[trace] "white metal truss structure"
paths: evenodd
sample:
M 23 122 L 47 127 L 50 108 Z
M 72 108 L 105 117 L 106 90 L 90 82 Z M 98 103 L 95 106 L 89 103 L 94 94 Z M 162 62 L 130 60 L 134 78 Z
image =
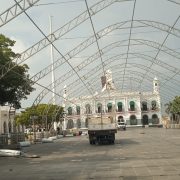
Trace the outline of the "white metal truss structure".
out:
M 159 49 L 160 45 L 159 43 L 152 41 L 140 39 L 131 39 L 132 43 L 134 41 L 136 43 L 143 44 L 152 47 L 156 49 Z M 68 55 L 66 56 L 72 57 L 79 53 L 76 52 L 79 52 L 85 48 L 84 45 L 85 44 L 86 44 L 88 48 L 89 44 L 89 42 L 92 43 L 92 40 L 90 42 L 88 38 L 88 40 L 81 44 L 80 47 L 77 47 L 70 52 L 66 54 Z M 60 78 L 55 81 L 55 86 L 57 86 L 63 82 L 61 81 L 65 81 L 68 77 L 70 77 L 76 73 L 72 70 L 65 74 Z M 50 83 L 50 85 L 46 87 L 48 87 L 48 89 L 45 89 L 38 95 L 34 103 L 35 104 L 39 104 L 44 96 L 50 91 L 48 90 L 52 85 Z M 179 53 L 164 46 L 162 49 L 162 51 L 172 56 L 174 56 L 178 58 L 180 58 L 180 53 Z M 157 59 L 156 60 L 152 62 L 160 66 L 165 66 L 163 62 L 162 62 Z M 85 63 L 83 61 L 83 64 L 78 65 L 80 66 L 75 67 L 75 69 L 80 71 L 86 62 Z M 175 74 L 177 71 L 178 73 L 180 69 L 175 68 L 174 67 L 174 71 L 176 69 Z M 99 57 L 98 53 L 96 53 L 95 56 L 96 58 Z M 126 42 L 129 40 L 126 40 L 122 42 Z M 121 42 L 117 45 L 118 47 Z M 94 40 L 93 42 L 95 42 L 95 38 Z M 87 62 L 90 63 L 89 60 Z M 65 63 L 64 61 L 61 63 Z M 56 63 L 55 66 L 53 67 L 56 67 Z M 82 46 L 83 43 L 83 48 Z M 104 54 L 103 50 L 102 51 Z M 170 65 L 165 65 L 168 66 Z M 35 81 L 34 78 L 33 80 Z M 40 73 L 41 75 L 41 72 Z
M 70 31 L 75 28 L 82 23 L 87 20 L 89 16 L 88 11 L 86 11 L 84 12 L 69 22 L 62 27 L 53 32 L 46 37 L 48 38 L 44 38 L 32 46 L 22 53 L 21 54 L 21 55 L 13 60 L 16 64 L 19 64 L 23 62 L 43 49 L 52 43 L 57 40 Z M 131 0 L 103 0 L 90 7 L 92 15 L 93 16 L 97 13 L 101 11 L 105 8 L 111 5 L 116 2 L 133 1 Z M 9 63 L 3 67 L 0 68 L 1 72 L 1 74 L 0 78 L 1 78 L 8 72 L 16 66 L 11 65 L 13 64 L 11 63 Z
M 1 27 L 10 21 L 18 16 L 31 7 L 36 3 L 40 1 L 41 0 L 22 0 L 18 1 L 18 2 L 21 6 L 23 9 L 23 10 L 19 8 L 20 7 L 16 4 L 9 8 L 7 10 L 0 14 L 0 27 Z
M 160 81 L 161 93 L 165 102 L 170 101 L 175 95 L 179 95 L 180 75 L 180 49 L 179 43 L 180 33 L 180 29 L 179 22 L 180 14 L 176 13 L 175 18 L 169 23 L 164 20 L 150 18 L 148 19 L 144 16 L 140 18 L 136 15 L 136 5 L 141 1 L 135 0 L 102 0 L 89 6 L 84 6 L 84 11 L 77 16 L 55 30 L 50 34 L 35 43 L 29 48 L 21 53 L 19 57 L 12 60 L 18 65 L 21 65 L 31 59 L 33 63 L 35 57 L 43 52 L 45 48 L 52 44 L 57 50 L 54 63 L 44 66 L 31 74 L 30 79 L 35 84 L 41 85 L 41 81 L 48 77 L 52 70 L 52 64 L 57 75 L 54 85 L 57 90 L 55 95 L 59 97 L 59 104 L 62 104 L 63 96 L 63 88 L 66 83 L 67 86 L 68 96 L 67 100 L 76 97 L 93 94 L 97 91 L 101 91 L 101 85 L 100 78 L 103 74 L 103 67 L 105 70 L 112 69 L 114 79 L 116 87 L 123 92 L 128 91 L 136 91 L 151 90 L 152 79 L 157 75 Z M 134 10 L 128 18 L 119 18 L 117 22 L 113 20 L 103 24 L 99 19 L 103 19 L 104 15 L 108 20 L 108 15 L 104 14 L 111 8 L 117 8 L 128 2 L 132 7 L 134 4 Z M 7 14 L 5 19 L 1 18 L 2 26 L 14 18 L 38 2 L 39 1 L 19 1 L 18 3 L 23 9 L 18 8 L 17 3 L 12 9 L 6 10 Z M 41 89 L 33 100 L 33 106 L 45 101 L 51 106 L 52 100 L 48 95 L 52 93 L 51 89 L 52 85 L 49 80 L 43 85 Z M 84 37 L 78 39 L 78 33 L 74 36 L 79 40 L 75 43 L 64 44 L 69 48 L 63 49 L 63 42 L 70 37 L 77 31 L 81 33 L 81 26 L 87 26 L 88 23 L 88 31 L 95 27 L 94 31 Z M 15 66 L 10 63 L 0 68 L 0 79 L 4 77 L 9 71 L 13 70 Z M 180 9 L 179 2 L 175 0 L 162 0 L 161 3 L 167 2 Z M 152 35 L 154 32 L 159 34 L 161 41 Z M 173 48 L 173 39 L 176 39 L 176 48 Z M 45 117 L 50 107 L 48 107 L 43 115 Z M 115 36 L 120 34 L 123 37 L 115 39 Z M 19 9 L 16 13 L 13 9 Z M 23 16 L 28 16 L 25 12 Z M 10 13 L 14 16 L 9 17 Z M 149 36 L 145 36 L 146 32 Z M 172 38 L 170 42 L 168 40 Z

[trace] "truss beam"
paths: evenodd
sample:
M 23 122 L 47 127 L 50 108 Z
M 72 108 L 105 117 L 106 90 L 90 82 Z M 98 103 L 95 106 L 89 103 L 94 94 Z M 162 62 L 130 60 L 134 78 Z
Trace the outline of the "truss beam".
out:
M 0 75 L 0 79 L 8 72 L 12 69 L 17 65 L 23 62 L 43 49 L 52 43 L 57 40 L 64 35 L 73 29 L 78 26 L 89 18 L 89 16 L 88 11 L 86 11 L 84 12 L 69 22 L 60 28 L 48 35 L 47 38 L 44 38 L 29 48 L 23 52 L 22 51 L 21 55 L 13 60 L 14 61 L 16 65 L 14 65 L 11 63 L 9 63 L 2 67 L 0 69 L 1 74 Z M 90 8 L 93 13 L 92 15 L 94 15 L 111 5 L 116 2 L 117 2 L 117 0 L 103 0 L 99 2 L 90 7 Z M 131 1 L 133 0 L 118 0 L 119 3 L 120 2 Z
M 7 10 L 0 14 L 0 27 L 1 27 L 12 20 L 13 19 L 18 16 L 31 7 L 39 1 L 41 0 L 21 0 L 17 3 L 21 5 L 22 9 L 16 4 L 9 8 Z
M 134 40 L 135 44 L 137 42 L 141 44 L 145 44 L 146 45 L 154 48 L 157 49 L 159 48 L 160 44 L 157 43 L 152 41 L 140 39 L 132 39 L 131 38 L 132 44 Z M 84 67 L 91 63 L 97 58 L 99 57 L 98 52 L 96 53 L 81 64 L 74 68 L 78 71 Z M 179 69 L 176 68 L 170 65 L 169 65 L 158 59 L 154 62 L 154 63 L 167 69 L 171 71 L 179 72 Z M 55 82 L 55 87 L 56 87 L 65 80 L 75 74 L 76 73 L 72 70 L 70 70 L 70 71 L 57 80 Z M 37 97 L 34 102 L 36 104 L 38 104 L 44 97 L 49 91 L 46 89 L 44 89 Z M 112 47 L 108 46 L 101 50 L 104 54 L 108 49 L 112 49 L 119 46 L 120 45 L 124 42 L 128 41 L 129 40 L 124 40 L 124 41 L 111 44 Z M 174 56 L 174 51 L 164 46 L 163 45 L 162 51 L 164 51 L 163 49 L 167 50 L 164 52 L 167 53 L 173 56 Z M 51 84 L 46 88 L 51 88 L 52 85 Z M 79 48 L 81 51 L 82 49 L 81 44 Z M 145 55 L 142 57 L 144 58 L 146 57 L 147 60 L 147 56 Z M 180 57 L 180 53 L 177 53 L 179 57 Z M 75 50 L 75 52 L 77 48 L 76 46 Z M 67 54 L 71 54 L 73 53 L 69 53 Z M 149 58 L 151 58 L 150 55 Z M 136 54 L 138 55 L 137 52 Z M 132 54 L 131 52 L 130 54 Z M 72 55 L 71 57 L 73 57 Z M 55 65 L 54 67 L 56 67 Z M 50 70 L 51 72 L 51 69 Z

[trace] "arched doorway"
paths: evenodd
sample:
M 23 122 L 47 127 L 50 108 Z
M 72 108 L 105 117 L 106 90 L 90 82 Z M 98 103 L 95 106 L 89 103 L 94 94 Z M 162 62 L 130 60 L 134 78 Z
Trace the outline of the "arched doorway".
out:
M 148 125 L 149 121 L 148 123 L 148 116 L 147 115 L 143 115 L 142 120 L 142 125 Z
M 81 128 L 81 120 L 79 119 L 77 119 L 77 128 Z
M 152 117 L 152 124 L 159 124 L 159 119 L 157 115 L 155 114 L 153 114 Z
M 71 129 L 74 128 L 74 123 L 72 119 L 69 119 L 67 123 L 67 129 Z
M 130 118 L 130 125 L 137 125 L 137 120 L 135 115 L 131 115 Z

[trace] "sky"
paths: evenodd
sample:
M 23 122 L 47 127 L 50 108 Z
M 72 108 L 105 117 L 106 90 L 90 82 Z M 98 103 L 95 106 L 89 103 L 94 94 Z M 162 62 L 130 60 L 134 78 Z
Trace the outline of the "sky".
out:
M 97 4 L 100 0 L 41 0 L 20 15 L 16 17 L 6 24 L 0 27 L 0 33 L 16 41 L 15 47 L 12 49 L 18 53 L 22 53 L 47 37 L 50 33 L 50 18 L 52 25 L 52 31 L 57 39 L 53 43 L 53 58 L 56 63 L 54 73 L 56 84 L 56 91 L 59 95 L 56 98 L 56 102 L 60 104 L 62 103 L 63 88 L 66 84 L 69 94 L 73 97 L 87 95 L 101 90 L 101 85 L 100 78 L 103 74 L 104 70 L 111 69 L 114 79 L 116 88 L 125 91 L 152 91 L 152 81 L 155 76 L 159 79 L 161 91 L 162 101 L 164 104 L 172 100 L 180 91 L 180 29 L 180 4 L 178 0 L 119 0 L 118 2 L 107 0 L 102 1 L 101 6 Z M 26 59 L 23 63 L 28 64 L 30 77 L 34 80 L 37 73 L 38 75 L 37 84 L 35 85 L 36 91 L 32 92 L 28 99 L 22 101 L 22 107 L 24 108 L 37 103 L 50 103 L 52 100 L 52 91 L 44 90 L 45 87 L 51 90 L 52 75 L 50 71 L 45 75 L 43 70 L 50 66 L 52 62 L 50 44 L 40 51 Z M 1 14 L 17 3 L 12 0 L 1 0 L 0 10 Z M 85 66 L 85 62 L 100 52 L 104 53 L 97 59 Z M 113 3 L 96 13 L 97 10 L 103 7 L 103 1 L 106 5 L 111 1 Z M 85 18 L 87 15 L 87 5 L 91 14 L 91 18 Z M 109 63 L 107 59 L 117 59 Z M 77 17 L 86 12 L 84 16 L 82 15 L 77 21 Z M 69 27 L 73 27 L 71 30 L 67 31 Z M 96 40 L 94 33 L 98 34 Z M 81 21 L 85 21 L 80 24 L 77 23 Z

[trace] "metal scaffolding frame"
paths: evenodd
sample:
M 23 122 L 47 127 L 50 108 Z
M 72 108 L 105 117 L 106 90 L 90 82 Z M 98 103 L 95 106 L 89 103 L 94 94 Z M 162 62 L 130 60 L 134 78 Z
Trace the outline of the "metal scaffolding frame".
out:
M 121 84 L 121 91 L 124 91 L 125 79 L 128 83 L 131 79 L 137 83 L 137 89 L 141 89 L 145 80 L 146 81 L 151 82 L 154 74 L 157 74 L 161 80 L 162 93 L 167 101 L 180 91 L 175 88 L 171 89 L 167 83 L 175 83 L 179 84 L 180 82 L 176 77 L 180 76 L 180 69 L 173 65 L 164 61 L 159 55 L 161 53 L 172 57 L 179 61 L 180 57 L 180 52 L 170 48 L 165 44 L 170 35 L 180 39 L 180 30 L 174 26 L 179 22 L 180 16 L 178 16 L 172 25 L 165 24 L 161 22 L 150 20 L 139 20 L 134 18 L 136 7 L 136 0 L 102 0 L 97 3 L 89 7 L 86 0 L 86 10 L 76 17 L 68 22 L 64 25 L 42 39 L 20 54 L 17 58 L 13 59 L 13 61 L 16 65 L 9 63 L 2 67 L 0 67 L 0 79 L 2 78 L 17 65 L 21 64 L 51 44 L 56 48 L 59 57 L 53 63 L 42 69 L 34 75 L 28 80 L 38 84 L 40 80 L 47 76 L 52 70 L 52 64 L 56 70 L 57 69 L 65 64 L 66 64 L 71 68 L 67 72 L 61 75 L 54 81 L 54 86 L 59 88 L 60 86 L 68 81 L 67 88 L 69 91 L 69 97 L 80 96 L 87 93 L 93 95 L 97 89 L 97 85 L 99 82 L 99 77 L 103 75 L 108 68 L 113 68 L 115 75 L 118 74 L 117 84 L 119 88 Z M 109 25 L 98 31 L 95 30 L 95 26 L 91 17 L 96 17 L 97 14 L 113 4 L 118 3 L 126 2 L 128 1 L 134 3 L 132 16 L 131 20 L 123 21 Z M 66 54 L 62 54 L 54 44 L 57 41 L 70 32 L 75 29 L 88 20 L 89 19 L 91 23 L 90 25 L 93 30 L 93 34 L 85 40 L 71 49 Z M 4 12 L 0 14 L 0 27 L 4 25 L 24 12 L 27 16 L 26 10 L 33 6 L 40 0 L 21 0 Z M 161 43 L 152 40 L 140 38 L 133 38 L 131 35 L 134 29 L 139 29 L 144 27 L 145 29 L 152 28 L 161 32 L 166 33 L 166 35 Z M 104 47 L 100 46 L 101 40 L 116 31 L 120 31 L 123 30 L 129 30 L 129 37 L 120 41 L 112 42 Z M 75 57 L 86 50 L 96 43 L 97 52 L 87 58 L 76 66 L 71 66 L 70 60 L 74 60 Z M 153 57 L 142 52 L 138 53 L 129 51 L 132 46 L 145 46 L 156 51 Z M 51 90 L 52 84 L 48 84 L 37 96 L 34 101 L 33 106 L 37 105 L 42 102 L 42 101 Z M 119 47 L 127 48 L 126 52 L 113 55 L 109 55 L 110 52 Z M 150 65 L 134 63 L 129 62 L 129 60 L 135 58 L 150 62 Z M 159 72 L 153 69 L 154 64 L 155 65 L 167 71 L 172 74 L 167 74 Z M 61 103 L 63 98 L 62 91 L 62 87 L 56 95 L 58 95 Z M 48 101 L 49 106 L 43 115 L 46 115 L 52 103 L 52 99 Z M 166 0 L 176 5 L 180 5 L 179 1 L 173 0 Z M 98 62 L 96 67 L 92 67 L 94 62 Z M 88 71 L 82 71 L 88 67 Z M 119 73 L 119 69 L 121 69 L 123 73 Z M 73 82 L 68 82 L 71 78 Z M 133 88 L 129 82 L 129 87 Z M 81 93 L 77 90 L 81 88 Z M 109 58 L 105 58 L 107 54 Z M 123 64 L 120 60 L 124 60 Z M 170 97 L 166 97 L 168 93 Z

